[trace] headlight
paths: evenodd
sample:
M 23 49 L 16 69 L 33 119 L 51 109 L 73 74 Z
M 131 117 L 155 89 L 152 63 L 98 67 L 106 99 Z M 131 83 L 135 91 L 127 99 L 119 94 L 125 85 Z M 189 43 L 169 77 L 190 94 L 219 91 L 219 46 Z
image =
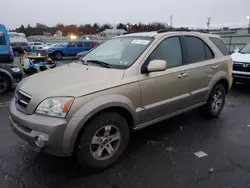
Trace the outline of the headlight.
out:
M 14 68 L 11 68 L 12 71 L 16 73 L 19 72 L 20 72 L 20 68 L 16 68 L 18 67 Z
M 68 97 L 53 97 L 55 98 L 50 98 L 46 99 L 39 104 L 36 110 L 36 113 L 51 116 L 60 117 L 65 118 L 73 102 L 74 98 Z

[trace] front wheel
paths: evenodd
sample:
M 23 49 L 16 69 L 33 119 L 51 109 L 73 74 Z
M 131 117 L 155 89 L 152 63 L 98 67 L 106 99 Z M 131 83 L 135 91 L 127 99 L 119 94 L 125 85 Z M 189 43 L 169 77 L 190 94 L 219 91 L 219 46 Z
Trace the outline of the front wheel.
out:
M 10 87 L 10 82 L 9 78 L 5 75 L 4 74 L 0 74 L 0 94 L 2 94 L 6 92 L 7 92 L 7 91 Z
M 215 85 L 211 92 L 207 102 L 204 106 L 202 106 L 200 110 L 201 110 L 201 115 L 202 113 L 203 117 L 211 119 L 209 118 L 212 118 L 217 117 L 221 112 L 224 106 L 225 102 L 226 92 L 225 88 L 222 84 L 218 84 L 216 85 Z
M 106 168 L 116 162 L 118 158 L 122 155 L 127 146 L 129 139 L 130 134 L 127 122 L 122 116 L 114 112 L 105 112 L 100 114 L 99 114 L 86 125 L 81 133 L 79 141 L 76 147 L 76 156 L 79 164 L 83 167 L 94 169 L 101 169 Z

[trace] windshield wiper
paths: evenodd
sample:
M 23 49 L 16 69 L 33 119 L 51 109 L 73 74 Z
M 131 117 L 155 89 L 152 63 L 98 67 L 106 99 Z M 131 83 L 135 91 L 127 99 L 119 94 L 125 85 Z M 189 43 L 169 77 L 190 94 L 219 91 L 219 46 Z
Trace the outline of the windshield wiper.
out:
M 106 68 L 110 68 L 110 64 L 107 63 L 102 61 L 96 60 L 88 60 L 85 62 L 89 62 L 100 65 L 101 66 Z M 83 61 L 83 60 L 82 59 L 82 61 Z
M 87 65 L 87 62 L 86 61 L 81 59 L 80 57 L 77 61 L 77 62 L 81 61 L 84 65 Z

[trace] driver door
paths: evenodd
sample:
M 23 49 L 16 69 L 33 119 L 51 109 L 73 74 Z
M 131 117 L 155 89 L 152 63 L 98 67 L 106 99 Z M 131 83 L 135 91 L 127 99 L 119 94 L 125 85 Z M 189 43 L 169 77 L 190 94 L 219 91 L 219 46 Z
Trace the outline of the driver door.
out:
M 187 75 L 187 71 L 183 65 L 182 51 L 181 44 L 179 36 L 174 36 L 165 39 L 156 47 L 149 57 L 148 61 L 157 60 L 155 59 L 164 60 L 167 62 L 167 68 L 165 71 L 148 73 L 143 75 L 144 78 L 140 81 L 142 97 L 141 100 L 143 108 L 140 118 L 140 124 L 163 117 L 167 115 L 176 112 L 189 106 L 191 97 Z

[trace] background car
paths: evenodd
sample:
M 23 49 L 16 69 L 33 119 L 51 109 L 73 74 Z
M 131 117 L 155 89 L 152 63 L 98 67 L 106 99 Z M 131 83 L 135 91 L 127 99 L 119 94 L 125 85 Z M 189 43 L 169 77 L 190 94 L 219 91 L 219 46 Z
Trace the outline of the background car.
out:
M 233 62 L 233 73 L 234 83 L 238 82 L 236 81 L 243 82 L 249 82 L 250 80 L 250 43 L 239 50 L 237 50 L 232 54 L 231 55 Z
M 32 50 L 42 49 L 44 47 L 44 43 L 40 42 L 30 42 L 29 45 L 30 46 Z
M 83 40 L 79 41 L 70 41 L 64 44 L 65 45 L 56 46 L 49 48 L 47 53 L 48 53 L 49 56 L 58 60 L 60 60 L 64 57 L 72 56 L 76 56 L 79 52 L 88 51 L 94 47 L 96 46 L 96 42 L 88 40 Z
M 19 44 L 15 43 L 11 43 L 11 45 L 13 52 L 16 57 L 18 57 L 22 54 L 24 54 L 24 48 Z

